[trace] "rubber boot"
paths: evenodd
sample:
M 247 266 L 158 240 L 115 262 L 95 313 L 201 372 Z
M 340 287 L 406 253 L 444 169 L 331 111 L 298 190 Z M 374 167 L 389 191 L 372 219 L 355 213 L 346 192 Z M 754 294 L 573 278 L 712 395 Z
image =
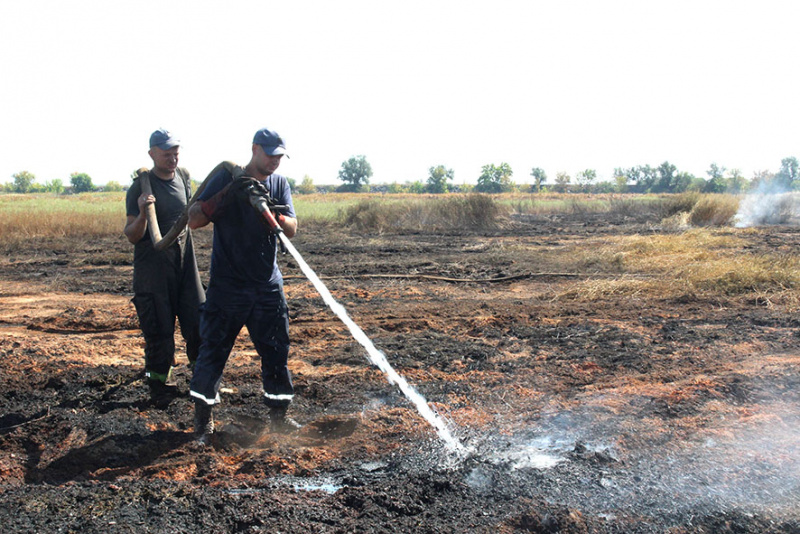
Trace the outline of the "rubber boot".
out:
M 213 406 L 201 400 L 197 399 L 195 402 L 194 429 L 194 436 L 197 441 L 204 444 L 209 443 L 214 432 Z
M 147 383 L 149 390 L 151 403 L 158 409 L 166 409 L 173 400 L 180 396 L 178 388 L 174 381 L 174 379 L 169 382 L 160 381 L 158 378 L 154 379 L 148 378 Z M 169 378 L 171 378 L 171 374 L 170 372 Z

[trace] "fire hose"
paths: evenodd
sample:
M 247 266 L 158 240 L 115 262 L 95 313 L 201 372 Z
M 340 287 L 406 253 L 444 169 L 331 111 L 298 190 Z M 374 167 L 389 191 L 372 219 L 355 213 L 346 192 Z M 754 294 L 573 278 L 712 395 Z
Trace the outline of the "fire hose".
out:
M 246 188 L 245 192 L 250 204 L 256 211 L 260 213 L 270 231 L 276 234 L 280 234 L 284 231 L 278 222 L 274 213 L 281 213 L 289 210 L 289 206 L 275 204 L 269 194 L 252 184 Z
M 187 226 L 189 217 L 189 209 L 202 192 L 213 175 L 223 168 L 228 171 L 236 178 L 243 176 L 244 170 L 232 162 L 224 161 L 215 167 L 198 187 L 187 203 L 178 219 L 167 233 L 162 238 L 158 223 L 154 204 L 148 204 L 145 211 L 148 229 L 155 250 L 162 251 L 174 243 Z M 140 169 L 138 172 L 143 194 L 152 195 L 152 190 L 147 169 Z

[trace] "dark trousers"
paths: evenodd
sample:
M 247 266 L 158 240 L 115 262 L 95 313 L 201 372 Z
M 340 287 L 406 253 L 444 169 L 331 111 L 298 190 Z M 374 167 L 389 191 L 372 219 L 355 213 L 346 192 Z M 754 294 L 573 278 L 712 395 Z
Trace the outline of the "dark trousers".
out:
M 138 250 L 134 263 L 134 302 L 145 342 L 145 368 L 147 373 L 166 376 L 175 364 L 175 343 L 174 338 L 176 317 L 180 325 L 181 334 L 186 344 L 187 359 L 192 362 L 197 359 L 200 344 L 199 323 L 199 308 L 205 297 L 197 269 L 193 248 L 189 239 L 188 243 L 176 243 L 163 252 L 154 251 L 151 246 L 147 249 Z
M 270 407 L 287 408 L 295 394 L 287 364 L 290 344 L 288 329 L 288 310 L 283 292 L 210 291 L 208 300 L 201 308 L 200 328 L 202 340 L 191 383 L 191 395 L 210 404 L 219 402 L 219 389 L 224 369 L 236 339 L 243 326 L 247 327 L 250 338 L 261 360 L 261 375 L 265 401 Z

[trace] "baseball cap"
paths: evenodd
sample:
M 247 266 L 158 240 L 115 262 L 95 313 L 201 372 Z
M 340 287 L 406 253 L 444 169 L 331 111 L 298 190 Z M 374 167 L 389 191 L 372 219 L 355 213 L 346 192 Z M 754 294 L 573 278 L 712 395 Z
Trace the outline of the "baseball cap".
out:
M 150 148 L 156 147 L 163 150 L 166 150 L 180 145 L 180 141 L 168 131 L 162 128 L 153 132 L 150 137 Z
M 252 143 L 261 145 L 266 155 L 285 155 L 286 153 L 285 143 L 278 133 L 270 130 L 266 128 L 262 128 L 256 132 Z

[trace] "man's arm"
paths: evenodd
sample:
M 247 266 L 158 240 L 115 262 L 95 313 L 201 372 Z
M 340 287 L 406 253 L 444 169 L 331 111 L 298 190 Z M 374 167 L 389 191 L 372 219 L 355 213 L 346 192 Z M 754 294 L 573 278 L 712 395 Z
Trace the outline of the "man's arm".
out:
M 195 229 L 203 227 L 209 224 L 211 221 L 203 211 L 201 203 L 204 201 L 197 201 L 191 205 L 188 212 L 189 218 L 188 225 L 190 229 Z
M 124 232 L 130 243 L 135 244 L 143 238 L 147 230 L 147 222 L 145 214 L 146 206 L 155 202 L 155 198 L 151 195 L 142 194 L 138 197 L 137 202 L 139 209 L 139 215 L 128 215 L 124 229 Z
M 277 218 L 277 221 L 280 225 L 283 230 L 284 234 L 289 238 L 293 238 L 296 234 L 297 228 L 297 218 L 293 217 L 282 216 Z
M 229 195 L 233 183 L 231 175 L 223 169 L 222 164 L 216 168 L 220 170 L 207 179 L 207 185 L 196 201 L 189 207 L 188 214 L 188 225 L 190 229 L 195 229 L 203 227 L 207 225 L 211 222 L 216 222 L 226 209 L 228 203 L 233 199 Z

